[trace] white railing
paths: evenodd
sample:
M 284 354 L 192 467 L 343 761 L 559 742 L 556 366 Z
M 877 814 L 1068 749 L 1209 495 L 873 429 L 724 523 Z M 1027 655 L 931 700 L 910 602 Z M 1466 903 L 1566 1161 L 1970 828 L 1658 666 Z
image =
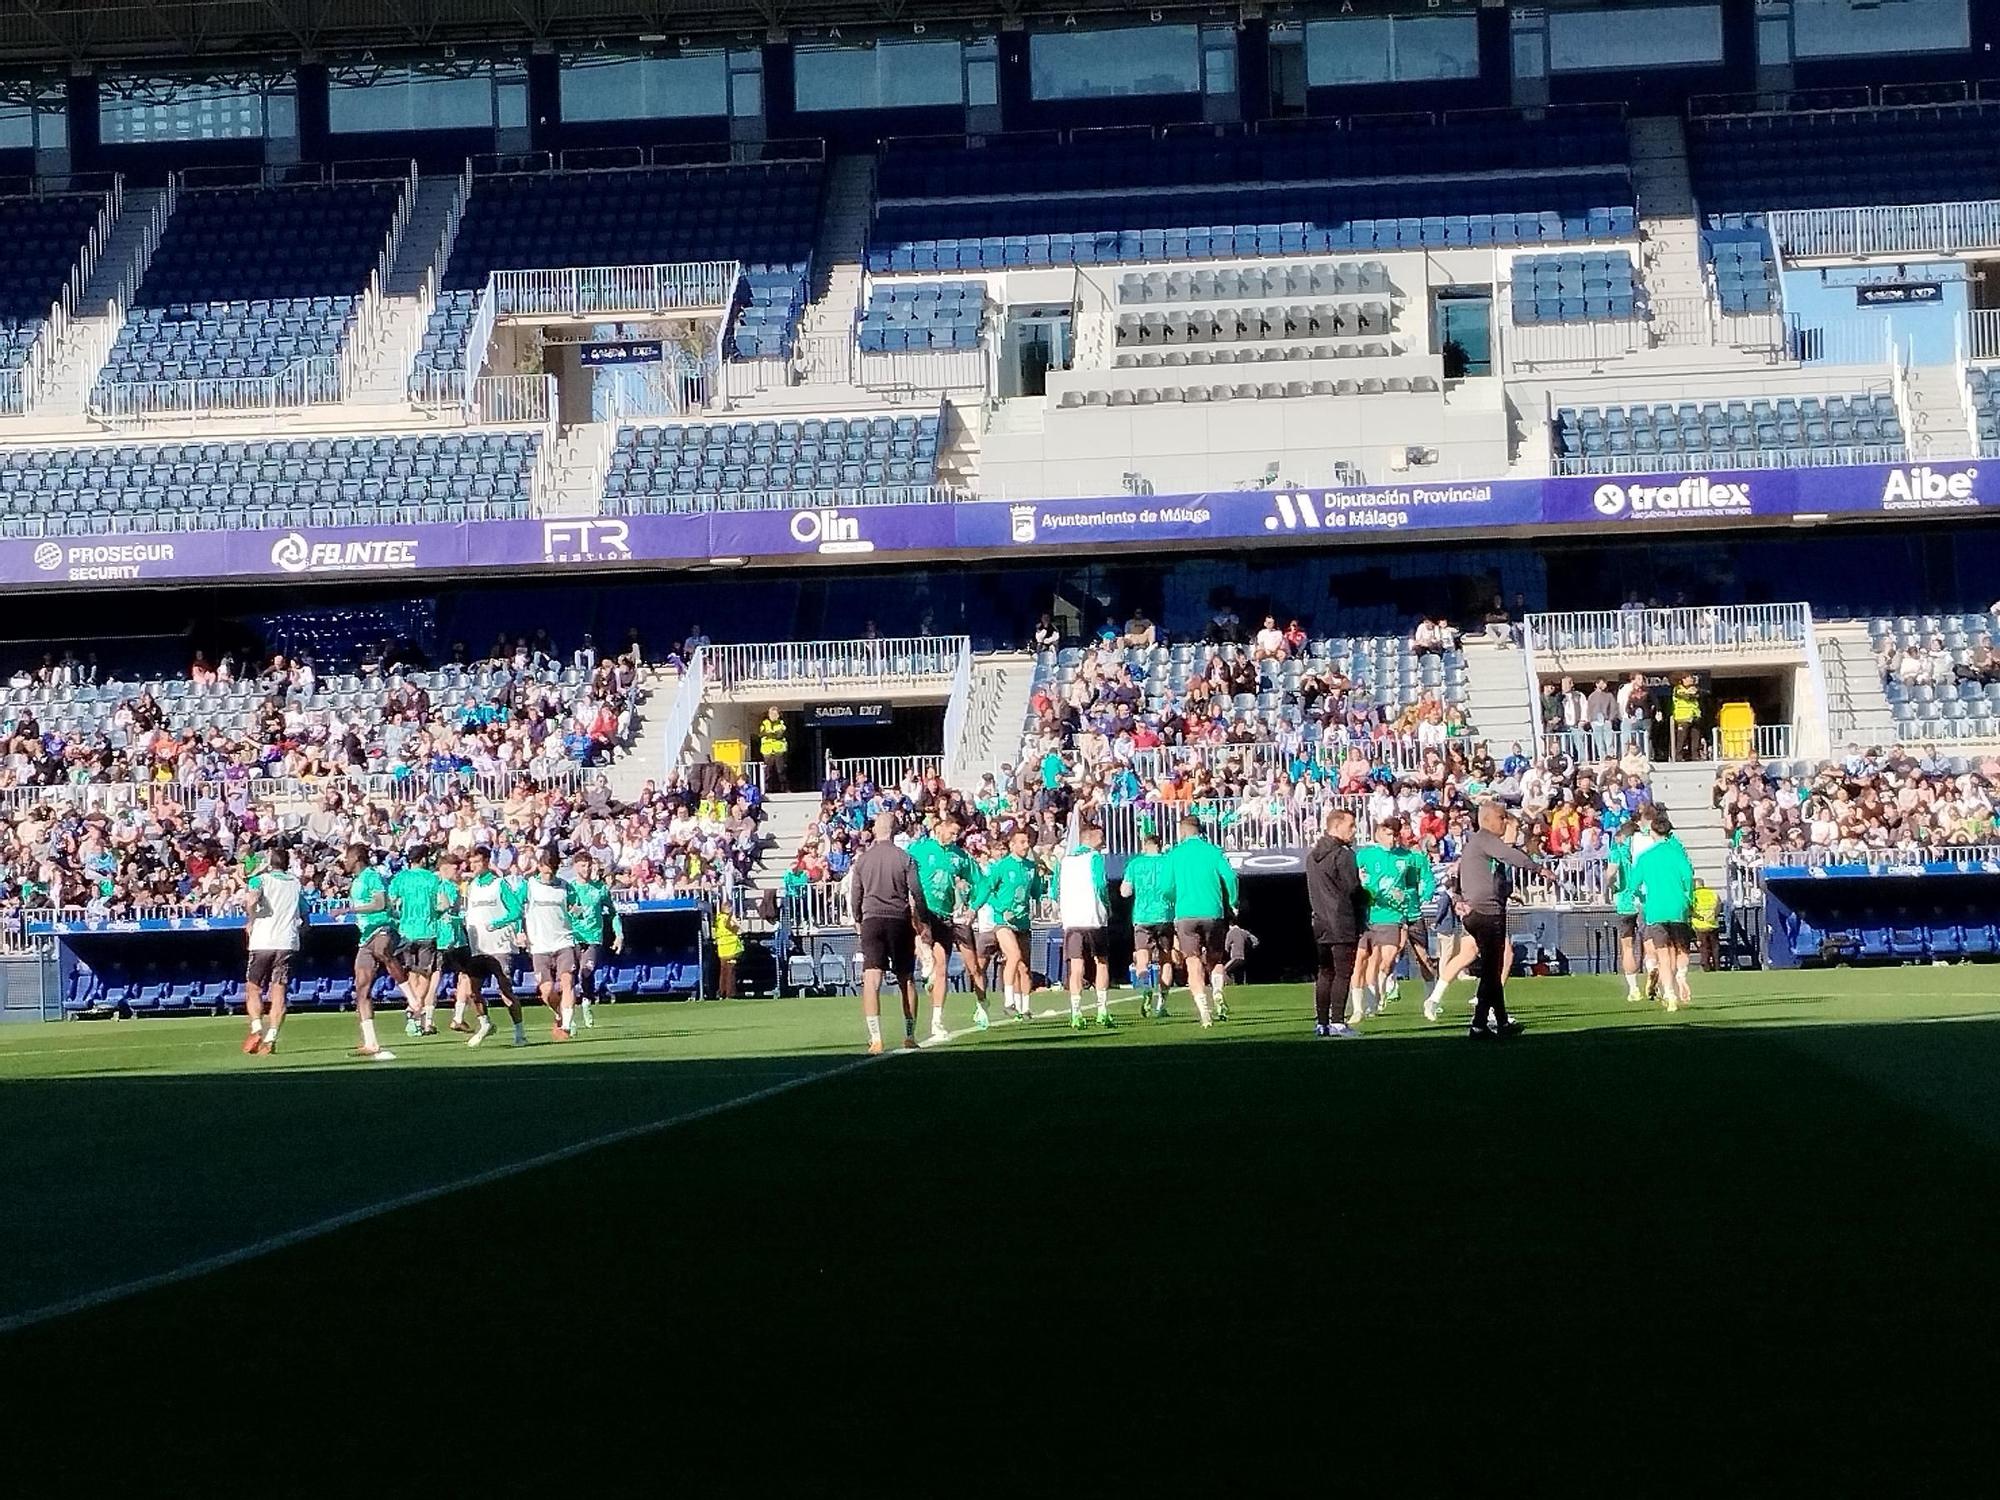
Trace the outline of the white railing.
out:
M 1807 325 L 1794 315 L 1786 316 L 1787 341 L 1793 357 L 1800 362 L 1842 365 L 1876 365 L 1893 363 L 1895 356 L 1894 324 L 1887 315 L 1855 315 Z
M 416 197 L 418 176 L 415 160 L 408 163 L 389 228 L 368 283 L 356 305 L 355 314 L 339 350 L 342 390 L 356 390 L 360 376 L 374 357 L 388 320 L 386 294 L 390 274 L 405 234 Z
M 978 392 L 982 399 L 988 387 L 988 362 L 983 348 L 957 350 L 891 351 L 856 351 L 856 383 L 869 390 L 883 393 Z
M 438 301 L 445 272 L 455 246 L 471 189 L 472 175 L 469 159 L 455 183 L 453 199 L 447 209 L 443 226 L 431 254 L 419 295 L 415 319 L 406 329 L 396 359 L 414 401 L 421 377 L 442 373 L 433 371 L 414 372 L 413 367 Z
M 113 174 L 97 219 L 48 314 L 32 342 L 19 372 L 7 372 L 9 379 L 0 385 L 0 410 L 19 412 L 33 411 L 47 398 L 58 363 L 58 356 L 74 319 L 84 288 L 88 285 L 124 203 L 123 175 Z
M 864 779 L 879 789 L 896 789 L 907 779 L 943 774 L 949 760 L 937 754 L 863 757 L 826 757 L 825 776 L 846 783 Z
M 1595 366 L 1629 356 L 1652 346 L 1647 323 L 1638 317 L 1558 323 L 1508 324 L 1506 344 L 1508 364 L 1521 372 L 1570 365 Z M 1496 299 L 1505 304 L 1506 287 L 1496 289 Z
M 461 393 L 469 393 L 484 368 L 496 326 L 498 299 L 490 276 L 488 282 L 478 295 L 474 320 L 468 331 L 459 374 Z
M 1972 309 L 1960 315 L 1961 341 L 1965 360 L 1976 363 L 2000 359 L 2000 309 Z
M 877 486 L 795 489 L 745 492 L 666 492 L 612 496 L 605 513 L 622 515 L 743 510 L 803 510 L 913 504 L 936 505 L 978 502 L 977 497 L 943 484 L 886 484 Z
M 1553 465 L 1557 474 L 1571 476 L 1714 473 L 1723 469 L 1752 471 L 1893 464 L 1905 462 L 1908 455 L 1904 444 L 1873 443 L 1831 447 L 1804 446 L 1766 449 L 1734 449 L 1720 455 L 1695 455 L 1658 452 L 1560 456 Z
M 1201 824 L 1203 835 L 1230 853 L 1308 847 L 1317 839 L 1327 811 L 1344 806 L 1355 813 L 1362 836 L 1366 836 L 1366 798 L 1326 794 L 1303 801 L 1271 796 L 1247 796 L 1182 803 L 1148 802 L 1109 805 L 1084 814 L 1087 821 L 1096 821 L 1105 829 L 1107 854 L 1128 855 L 1139 853 L 1143 838 L 1157 837 L 1165 849 L 1178 840 L 1180 819 L 1193 815 Z
M 274 375 L 259 377 L 215 377 L 153 382 L 121 382 L 102 385 L 93 391 L 90 406 L 91 413 L 107 421 L 142 421 L 152 417 L 289 410 L 339 401 L 341 394 L 341 361 L 335 356 L 315 356 L 297 361 Z
M 1718 727 L 1711 732 L 1716 749 L 1716 759 L 1723 761 L 1749 759 L 1767 760 L 1771 759 L 1790 760 L 1796 753 L 1797 738 L 1794 725 L 1787 723 L 1754 724 L 1742 730 L 1728 730 Z
M 1917 205 L 1778 210 L 1767 213 L 1765 220 L 1774 244 L 1787 259 L 1954 252 L 2000 248 L 2000 201 L 1982 200 Z
M 691 310 L 728 309 L 743 275 L 737 261 L 703 262 L 549 270 L 495 271 L 489 282 L 489 292 L 502 316 L 633 316 Z
M 1520 686 L 1525 695 L 1529 711 L 1532 744 L 1542 744 L 1546 728 L 1541 709 L 1540 676 L 1536 661 L 1534 633 L 1528 630 L 1524 619 L 1520 635 L 1520 649 L 1523 680 Z
M 1767 605 L 1714 606 L 1664 609 L 1549 613 L 1532 613 L 1523 618 L 1524 636 L 1529 650 L 1541 649 L 1558 655 L 1583 652 L 1630 652 L 1636 650 L 1677 650 L 1689 647 L 1745 651 L 1805 645 L 1811 634 L 1811 611 L 1804 602 Z
M 929 636 L 784 643 L 711 646 L 703 648 L 709 679 L 722 691 L 729 692 L 763 686 L 791 689 L 841 682 L 948 680 L 953 676 L 968 639 L 962 636 Z
M 954 671 L 943 722 L 943 761 L 946 768 L 956 767 L 963 740 L 972 693 L 973 667 L 971 645 L 968 637 L 962 646 Z
M 254 801 L 280 802 L 315 798 L 328 791 L 378 802 L 414 802 L 427 797 L 469 793 L 487 802 L 500 802 L 532 780 L 537 790 L 576 793 L 604 772 L 594 767 L 535 774 L 526 771 L 421 773 L 400 776 L 389 773 L 346 774 L 322 777 L 204 778 L 171 782 L 70 783 L 0 788 L 0 808 L 14 810 L 34 806 L 92 811 L 172 804 L 185 807 L 241 797 Z
M 708 681 L 707 650 L 699 647 L 683 666 L 674 697 L 665 714 L 659 731 L 668 775 L 676 776 L 685 764 L 688 741 L 700 713 Z
M 548 424 L 554 421 L 557 410 L 556 380 L 554 376 L 535 374 L 484 375 L 473 383 L 466 416 L 470 423 L 497 425 Z
M 1600 853 L 1580 853 L 1564 856 L 1543 856 L 1537 860 L 1540 878 L 1518 880 L 1512 889 L 1520 905 L 1534 908 L 1601 906 L 1610 902 L 1606 892 L 1606 861 Z
M 1972 396 L 1969 377 L 1970 367 L 1971 321 L 1977 314 L 1960 313 L 1954 320 L 1954 342 L 1953 365 L 1960 416 L 1971 441 L 1971 453 L 1981 452 L 1977 406 Z
M 1817 636 L 1816 624 L 1807 605 L 1803 642 L 1808 670 L 1808 683 L 1816 714 L 1807 721 L 1815 727 L 1810 742 L 1801 747 L 1807 754 L 1822 755 L 1831 754 L 1832 736 L 1832 710 L 1822 656 Z

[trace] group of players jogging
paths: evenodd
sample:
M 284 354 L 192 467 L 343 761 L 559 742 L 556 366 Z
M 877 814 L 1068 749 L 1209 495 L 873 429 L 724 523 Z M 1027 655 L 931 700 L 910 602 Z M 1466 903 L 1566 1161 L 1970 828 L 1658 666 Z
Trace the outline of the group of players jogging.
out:
M 483 992 L 491 982 L 512 1021 L 514 1046 L 527 1044 L 522 1007 L 512 979 L 515 954 L 526 948 L 538 997 L 554 1016 L 551 1035 L 567 1042 L 579 1027 L 593 1027 L 598 967 L 608 951 L 622 951 L 624 928 L 609 888 L 589 855 L 574 855 L 566 878 L 556 849 L 544 849 L 525 878 L 502 876 L 485 845 L 463 854 L 416 846 L 393 877 L 385 877 L 367 844 L 348 846 L 341 861 L 350 883 L 345 912 L 352 915 L 358 939 L 353 969 L 360 1057 L 383 1062 L 395 1057 L 377 1038 L 374 1013 L 375 982 L 384 974 L 405 1002 L 405 1033 L 413 1038 L 437 1035 L 435 1015 L 439 997 L 452 996 L 451 1030 L 468 1034 L 466 1045 L 478 1048 L 494 1031 Z M 250 1029 L 242 1051 L 265 1054 L 276 1051 L 291 972 L 305 923 L 303 888 L 286 847 L 267 850 L 239 899 L 249 919 L 245 1000 Z
M 1003 852 L 968 854 L 957 821 L 947 815 L 899 850 L 895 814 L 878 817 L 874 842 L 857 862 L 855 890 L 863 959 L 863 1009 L 871 1053 L 881 1051 L 880 990 L 886 977 L 902 992 L 906 1048 L 916 1048 L 918 975 L 930 990 L 932 1039 L 944 1039 L 949 960 L 956 953 L 973 994 L 975 1029 L 991 1026 L 988 979 L 997 964 L 1004 1016 L 1032 1019 L 1034 980 L 1029 958 L 1034 904 L 1049 896 L 1058 908 L 1071 1027 L 1085 1028 L 1084 990 L 1095 989 L 1097 1026 L 1110 1028 L 1109 890 L 1100 827 L 1085 825 L 1068 853 L 1048 867 L 1034 858 L 1026 831 L 1012 832 Z M 1143 1015 L 1164 1018 L 1177 971 L 1189 990 L 1202 1028 L 1229 1018 L 1225 992 L 1232 970 L 1224 940 L 1240 898 L 1237 873 L 1195 817 L 1185 817 L 1170 848 L 1150 833 L 1122 872 L 1121 891 L 1131 901 L 1132 975 Z M 1368 845 L 1355 851 L 1368 911 L 1340 1033 L 1383 1011 L 1400 991 L 1396 973 L 1405 953 L 1429 987 L 1422 1009 L 1427 1021 L 1442 1020 L 1447 989 L 1478 961 L 1478 945 L 1466 930 L 1457 900 L 1400 818 L 1377 822 Z M 1687 1005 L 1693 868 L 1665 812 L 1649 804 L 1617 831 L 1610 846 L 1608 883 L 1619 915 L 1620 960 L 1631 1000 L 1661 998 L 1669 1011 Z

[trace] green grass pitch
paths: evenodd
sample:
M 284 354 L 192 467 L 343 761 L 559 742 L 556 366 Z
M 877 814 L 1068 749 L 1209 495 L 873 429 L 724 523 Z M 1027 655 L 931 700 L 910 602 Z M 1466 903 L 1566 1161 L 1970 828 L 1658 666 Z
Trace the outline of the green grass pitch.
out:
M 275 1058 L 240 1056 L 240 1020 L 86 1023 L 0 1029 L 0 1320 L 78 1299 L 76 1310 L 0 1333 L 0 1363 L 57 1386 L 382 1389 L 406 1366 L 526 1402 L 551 1380 L 596 1408 L 655 1382 L 677 1429 L 714 1438 L 751 1416 L 825 1452 L 899 1420 L 1063 1421 L 1059 1440 L 999 1443 L 979 1477 L 1046 1466 L 1107 1420 L 1133 1439 L 1125 1473 L 1224 1463 L 1214 1441 L 1183 1453 L 1186 1417 L 1232 1445 L 1339 1432 L 1339 1468 L 1421 1492 L 1473 1485 L 1498 1453 L 1534 1452 L 1593 1489 L 1714 1454 L 1721 1488 L 1789 1489 L 1809 1474 L 1908 1481 L 1942 1458 L 1926 1434 L 1951 1400 L 1992 1402 L 2000 1228 L 2000 1003 L 1991 968 L 1701 976 L 1686 1016 L 1627 1004 L 1615 979 L 1516 980 L 1509 993 L 1530 1034 L 1505 1047 L 1464 1040 L 1465 985 L 1442 1026 L 1421 1020 L 1416 986 L 1358 1042 L 1315 1040 L 1304 986 L 1234 989 L 1229 1023 L 1201 1034 L 1184 991 L 1163 1023 L 1119 1003 L 1117 1030 L 1076 1036 L 1056 1019 L 963 1033 L 916 1056 L 862 1060 L 851 999 L 601 1007 L 597 1028 L 566 1047 L 532 1024 L 528 1049 L 386 1034 L 397 1063 L 354 1062 L 350 1016 L 294 1017 Z

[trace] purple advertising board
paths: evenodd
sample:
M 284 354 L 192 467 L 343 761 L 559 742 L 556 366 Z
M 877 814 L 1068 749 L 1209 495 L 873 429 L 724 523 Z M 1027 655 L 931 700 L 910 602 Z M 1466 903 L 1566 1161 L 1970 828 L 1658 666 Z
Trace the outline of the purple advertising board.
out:
M 1646 529 L 1823 514 L 1845 518 L 1949 516 L 2000 504 L 2000 480 L 1987 482 L 1981 459 L 1892 465 L 1446 482 L 1311 490 L 1233 491 L 1164 496 L 822 507 L 400 525 L 145 533 L 0 540 L 0 587 L 135 586 L 203 581 L 375 577 L 488 569 L 685 565 L 719 558 L 755 562 L 909 554 L 985 556 L 1025 549 L 1057 551 L 1166 544 L 1313 544 L 1411 534 L 1455 532 L 1487 536 L 1539 526 L 1586 526 L 1596 530 Z

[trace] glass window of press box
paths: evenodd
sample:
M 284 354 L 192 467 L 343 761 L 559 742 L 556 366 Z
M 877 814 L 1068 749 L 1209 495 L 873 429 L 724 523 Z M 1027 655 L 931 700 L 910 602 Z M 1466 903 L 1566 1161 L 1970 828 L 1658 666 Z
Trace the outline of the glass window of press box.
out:
M 561 114 L 566 123 L 584 123 L 642 119 L 723 117 L 729 113 L 729 68 L 726 54 L 721 49 L 658 57 L 588 54 L 565 58 L 560 71 Z
M 884 42 L 869 46 L 800 48 L 794 55 L 794 106 L 801 113 L 963 105 L 965 99 L 963 47 L 959 40 Z
M 1717 5 L 1621 5 L 1605 9 L 1550 11 L 1547 18 L 1549 66 L 1552 73 L 1641 70 L 1665 67 L 1713 65 L 1724 61 L 1721 6 Z
M 328 126 L 334 134 L 524 128 L 527 114 L 525 74 L 520 67 L 473 60 L 457 65 L 420 68 L 398 66 L 341 68 L 329 72 Z
M 1030 89 L 1036 100 L 1072 100 L 1197 93 L 1202 89 L 1202 65 L 1199 29 L 1192 25 L 1165 25 L 1104 30 L 1046 32 L 1030 37 Z
M 1305 27 L 1307 83 L 1311 88 L 1478 78 L 1479 74 L 1478 22 L 1474 15 L 1452 16 L 1358 17 L 1311 22 Z
M 1860 4 L 1855 0 L 1791 0 L 1793 53 L 1800 59 L 1873 56 L 1883 54 L 1965 50 L 1970 46 L 1969 0 L 1884 0 L 1877 4 Z
M 296 101 L 291 83 L 263 79 L 191 80 L 105 77 L 99 88 L 99 129 L 101 142 L 108 145 L 137 145 L 149 143 L 283 138 L 296 134 Z

